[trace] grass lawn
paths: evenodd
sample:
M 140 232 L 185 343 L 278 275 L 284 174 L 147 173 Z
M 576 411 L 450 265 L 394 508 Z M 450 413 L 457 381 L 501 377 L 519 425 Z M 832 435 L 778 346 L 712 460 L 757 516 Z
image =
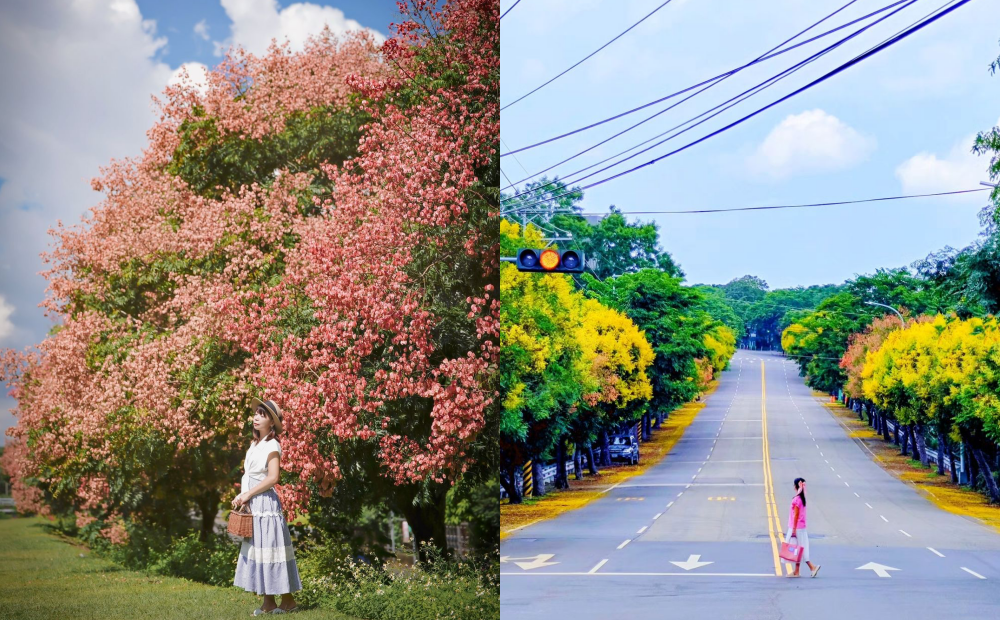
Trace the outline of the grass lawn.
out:
M 512 532 L 539 521 L 550 519 L 561 514 L 581 507 L 598 498 L 613 486 L 642 473 L 659 463 L 670 451 L 684 433 L 696 415 L 706 405 L 706 397 L 717 388 L 719 382 L 714 382 L 698 402 L 688 403 L 670 413 L 659 429 L 654 429 L 651 441 L 640 443 L 641 461 L 638 465 L 618 465 L 601 469 L 598 475 L 586 475 L 584 480 L 577 481 L 570 472 L 569 489 L 559 491 L 551 490 L 544 496 L 539 498 L 528 497 L 520 504 L 509 504 L 506 499 L 501 501 L 501 541 Z
M 889 473 L 912 486 L 938 507 L 948 512 L 978 519 L 1000 532 L 1000 507 L 990 504 L 983 494 L 951 483 L 950 474 L 938 475 L 935 462 L 928 468 L 923 467 L 919 461 L 899 454 L 899 447 L 889 442 L 885 442 L 880 434 L 876 434 L 866 422 L 859 420 L 857 414 L 839 403 L 823 403 L 846 428 L 849 435 L 866 446 L 876 462 Z M 824 394 L 814 392 L 818 397 L 829 398 Z
M 92 554 L 86 547 L 75 545 L 47 531 L 45 519 L 38 517 L 10 517 L 0 515 L 0 618 L 5 620 L 26 619 L 137 619 L 178 620 L 244 618 L 260 605 L 262 598 L 237 588 L 219 588 L 178 578 L 163 577 L 125 570 Z M 293 617 L 339 620 L 351 620 L 349 616 L 328 610 L 315 609 L 301 611 Z

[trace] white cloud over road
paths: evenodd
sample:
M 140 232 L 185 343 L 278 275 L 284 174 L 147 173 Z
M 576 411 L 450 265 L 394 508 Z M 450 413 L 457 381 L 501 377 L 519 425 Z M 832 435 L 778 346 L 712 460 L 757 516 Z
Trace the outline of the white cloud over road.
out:
M 988 180 L 989 158 L 976 156 L 971 150 L 975 138 L 975 134 L 970 134 L 954 144 L 946 154 L 939 155 L 931 152 L 921 152 L 911 157 L 896 167 L 895 174 L 901 183 L 903 192 L 909 194 L 953 191 L 979 188 L 979 182 Z M 949 198 L 953 200 L 982 201 L 981 194 L 969 194 Z
M 767 136 L 747 160 L 747 167 L 754 176 L 778 180 L 800 175 L 836 171 L 850 168 L 867 159 L 876 148 L 876 140 L 856 130 L 834 116 L 820 109 L 814 109 L 785 117 Z
M 347 18 L 340 9 L 305 2 L 292 4 L 280 10 L 277 0 L 221 0 L 222 5 L 231 22 L 230 37 L 222 41 L 215 41 L 215 54 L 221 56 L 233 45 L 239 45 L 257 55 L 265 53 L 272 39 L 277 39 L 280 44 L 287 38 L 293 50 L 300 50 L 309 36 L 321 31 L 325 24 L 334 34 L 341 35 L 350 31 L 367 30 L 373 34 L 378 42 L 384 40 L 385 36 L 377 31 L 362 26 L 359 22 Z

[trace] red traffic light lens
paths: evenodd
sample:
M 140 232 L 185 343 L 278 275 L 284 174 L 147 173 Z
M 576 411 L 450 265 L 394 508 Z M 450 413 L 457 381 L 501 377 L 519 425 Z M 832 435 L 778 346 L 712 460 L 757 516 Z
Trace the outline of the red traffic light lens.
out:
M 539 261 L 541 267 L 546 270 L 549 271 L 553 270 L 559 266 L 560 260 L 560 256 L 558 252 L 554 250 L 549 249 L 542 252 Z

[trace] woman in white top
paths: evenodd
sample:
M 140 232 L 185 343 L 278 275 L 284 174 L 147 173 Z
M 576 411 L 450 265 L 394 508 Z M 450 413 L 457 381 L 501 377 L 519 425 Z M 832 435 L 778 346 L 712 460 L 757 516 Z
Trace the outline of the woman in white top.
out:
M 280 501 L 272 487 L 279 482 L 281 448 L 276 437 L 282 432 L 283 413 L 275 402 L 252 399 L 251 408 L 254 412 L 253 423 L 253 441 L 246 454 L 240 494 L 232 501 L 234 509 L 245 504 L 249 505 L 253 518 L 253 536 L 243 540 L 235 574 L 234 585 L 264 596 L 263 603 L 252 615 L 286 613 L 298 610 L 291 593 L 302 588 L 288 527 L 283 514 Z M 282 594 L 280 606 L 273 600 L 276 594 Z

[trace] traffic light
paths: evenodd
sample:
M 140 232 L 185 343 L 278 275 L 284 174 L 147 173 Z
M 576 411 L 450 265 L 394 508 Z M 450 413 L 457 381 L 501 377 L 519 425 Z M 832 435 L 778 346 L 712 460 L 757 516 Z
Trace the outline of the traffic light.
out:
M 524 272 L 578 273 L 582 273 L 584 269 L 584 253 L 573 250 L 568 250 L 561 252 L 550 248 L 548 249 L 520 249 L 517 254 L 516 265 L 518 270 Z

